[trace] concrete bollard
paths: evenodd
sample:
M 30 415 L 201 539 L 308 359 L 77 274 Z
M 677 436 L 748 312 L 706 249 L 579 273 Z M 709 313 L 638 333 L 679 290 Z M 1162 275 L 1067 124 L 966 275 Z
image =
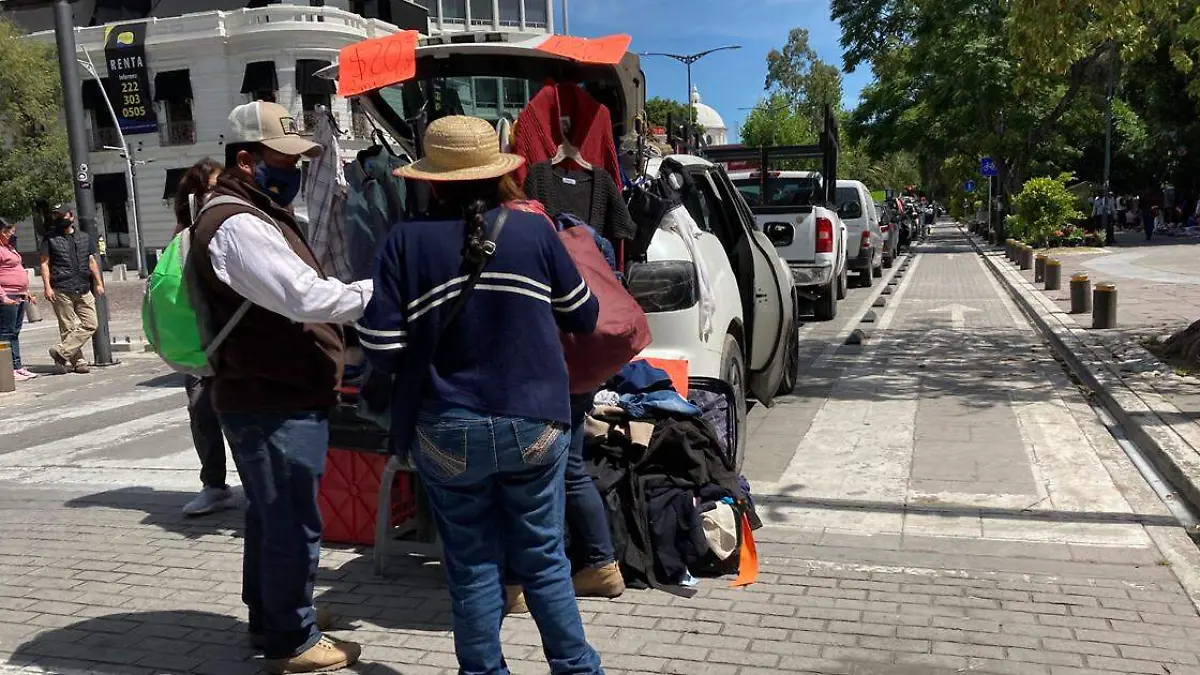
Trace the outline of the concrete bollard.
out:
M 1089 277 L 1086 274 L 1080 273 L 1072 276 L 1070 283 L 1071 309 L 1071 314 L 1081 314 L 1091 312 L 1091 286 Z
M 1057 291 L 1061 289 L 1061 261 L 1051 258 L 1046 260 L 1045 265 L 1044 289 L 1048 291 Z
M 1044 254 L 1037 254 L 1035 257 L 1034 267 L 1035 275 L 1034 282 L 1039 283 L 1044 282 L 1047 256 Z
M 1093 329 L 1112 329 L 1116 327 L 1117 321 L 1117 292 L 1115 284 L 1109 283 L 1096 284 L 1093 294 Z
M 41 312 L 37 305 L 32 302 L 26 301 L 24 305 L 25 317 L 25 323 L 36 323 L 42 320 Z
M 1007 260 L 1011 261 L 1014 259 L 1015 239 L 1010 238 L 1005 241 L 1005 255 Z
M 13 358 L 10 344 L 7 342 L 0 342 L 0 393 L 6 393 L 15 391 L 16 387 L 13 366 Z
M 1019 267 L 1022 271 L 1030 270 L 1033 266 L 1033 248 L 1028 245 L 1023 245 L 1020 256 Z

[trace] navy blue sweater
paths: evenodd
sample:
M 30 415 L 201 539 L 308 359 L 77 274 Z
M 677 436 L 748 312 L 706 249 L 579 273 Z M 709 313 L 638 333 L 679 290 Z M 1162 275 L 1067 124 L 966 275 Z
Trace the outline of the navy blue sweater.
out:
M 511 209 L 495 251 L 471 296 L 433 356 L 445 314 L 453 305 L 474 265 L 463 261 L 465 222 L 408 222 L 394 226 L 380 253 L 374 280 L 374 295 L 357 327 L 371 366 L 395 376 L 392 406 L 393 443 L 410 430 L 423 402 L 431 399 L 494 416 L 523 418 L 570 424 L 568 375 L 558 332 L 589 333 L 595 329 L 599 307 L 549 221 L 543 216 Z M 423 394 L 418 389 L 425 368 L 430 368 L 429 387 Z M 487 233 L 498 214 L 498 209 L 487 214 Z

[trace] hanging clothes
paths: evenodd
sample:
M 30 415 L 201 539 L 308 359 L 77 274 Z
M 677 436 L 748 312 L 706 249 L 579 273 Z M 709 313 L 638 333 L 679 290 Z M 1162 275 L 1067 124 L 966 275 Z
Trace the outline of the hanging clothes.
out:
M 578 149 L 584 160 L 604 170 L 617 185 L 622 178 L 613 135 L 611 115 L 607 107 L 599 103 L 578 85 L 573 83 L 557 84 L 549 83 L 538 92 L 518 118 L 513 143 L 515 153 L 521 155 L 531 165 L 553 158 L 565 140 Z M 519 182 L 524 182 L 528 169 L 524 167 L 514 173 Z M 564 134 L 564 117 L 569 121 Z
M 375 258 L 383 239 L 393 226 L 403 220 L 405 211 L 406 189 L 404 180 L 394 175 L 394 170 L 409 163 L 380 144 L 358 153 L 357 159 L 346 166 L 345 173 L 350 189 L 345 206 L 345 239 L 353 280 L 368 279 L 373 275 Z
M 704 258 L 699 250 L 698 241 L 703 233 L 687 209 L 681 205 L 677 205 L 664 216 L 660 225 L 662 229 L 677 233 L 682 239 L 695 263 L 699 297 L 700 320 L 699 333 L 702 340 L 707 340 L 713 329 L 712 324 L 716 308 L 715 297 L 710 280 L 711 276 L 704 262 Z
M 317 109 L 317 124 L 313 140 L 324 148 L 322 155 L 312 161 L 309 166 L 306 203 L 309 223 L 308 232 L 309 242 L 316 260 L 326 275 L 348 283 L 359 279 L 353 275 L 345 238 L 344 207 L 347 197 L 348 184 L 343 170 L 336 130 L 327 109 L 322 106 Z
M 637 229 L 622 198 L 620 189 L 608 174 L 601 170 L 567 169 L 562 165 L 556 166 L 549 161 L 536 163 L 529 171 L 525 184 L 525 191 L 528 196 L 543 203 L 549 212 L 555 215 L 570 214 L 582 219 L 609 241 L 630 240 L 636 235 Z

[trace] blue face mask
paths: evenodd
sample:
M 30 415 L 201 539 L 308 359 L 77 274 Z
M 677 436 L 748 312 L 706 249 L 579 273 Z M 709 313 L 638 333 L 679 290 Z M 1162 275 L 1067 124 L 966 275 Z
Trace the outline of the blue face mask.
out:
M 300 168 L 286 169 L 277 168 L 260 161 L 255 167 L 255 179 L 258 186 L 277 204 L 282 207 L 289 207 L 300 192 L 302 173 Z

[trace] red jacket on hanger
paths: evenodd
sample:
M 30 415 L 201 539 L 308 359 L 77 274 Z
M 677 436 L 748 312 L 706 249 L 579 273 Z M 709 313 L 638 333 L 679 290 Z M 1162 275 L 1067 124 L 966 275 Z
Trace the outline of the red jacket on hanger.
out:
M 571 144 L 579 149 L 581 157 L 594 166 L 610 173 L 618 186 L 622 184 L 619 164 L 613 135 L 610 111 L 594 99 L 579 85 L 572 83 L 557 84 L 549 83 L 539 91 L 519 117 L 516 124 L 513 151 L 525 158 L 529 165 L 552 159 L 563 141 L 561 118 L 566 116 L 571 120 L 568 138 Z M 516 172 L 517 184 L 524 184 L 527 168 L 523 167 Z

